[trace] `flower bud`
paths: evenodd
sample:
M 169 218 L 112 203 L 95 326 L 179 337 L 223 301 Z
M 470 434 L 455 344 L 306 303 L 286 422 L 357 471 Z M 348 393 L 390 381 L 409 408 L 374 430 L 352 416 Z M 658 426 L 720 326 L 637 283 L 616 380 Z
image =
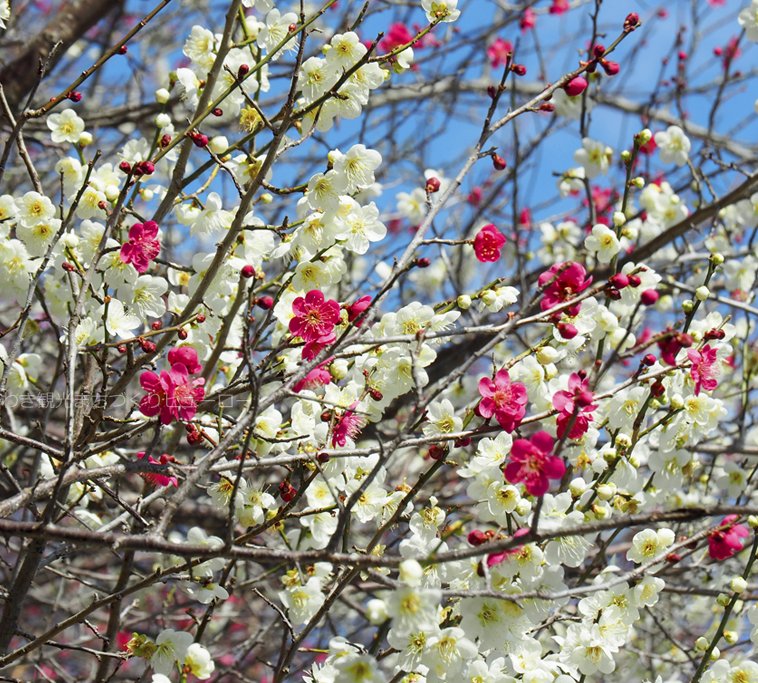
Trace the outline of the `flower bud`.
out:
M 748 585 L 746 580 L 741 576 L 736 576 L 731 579 L 729 585 L 730 589 L 735 593 L 741 594 L 746 591 Z
M 419 563 L 419 562 L 413 559 L 408 559 L 400 563 L 399 568 L 399 579 L 401 582 L 410 586 L 414 586 L 418 585 L 423 577 L 423 569 Z
M 440 180 L 436 177 L 431 177 L 426 180 L 425 190 L 428 194 L 432 194 L 437 192 L 440 190 L 441 184 Z
M 632 186 L 636 187 L 634 188 L 640 189 L 644 188 L 645 184 L 645 179 L 640 176 L 634 178 L 630 181 Z
M 695 642 L 694 646 L 697 651 L 701 652 L 705 652 L 709 646 L 709 642 L 707 638 L 700 636 Z
M 507 165 L 505 159 L 501 156 L 497 154 L 492 154 L 492 160 L 493 166 L 496 170 L 501 171 L 505 169 Z
M 160 129 L 165 128 L 171 124 L 171 118 L 166 112 L 162 112 L 157 114 L 154 120 L 156 126 Z
M 569 484 L 569 490 L 571 494 L 575 498 L 579 498 L 587 489 L 587 485 L 583 478 L 579 477 L 572 480 Z
M 377 626 L 385 622 L 389 617 L 386 604 L 383 600 L 377 599 L 370 599 L 366 606 L 366 615 L 369 622 L 373 625 Z
M 710 291 L 708 287 L 703 285 L 696 289 L 695 295 L 698 300 L 702 302 L 707 300 L 710 295 Z
M 616 489 L 615 485 L 611 484 L 601 484 L 596 488 L 596 492 L 599 499 L 606 501 L 611 499 L 615 493 Z
M 730 645 L 735 644 L 738 640 L 739 636 L 738 632 L 731 630 L 725 630 L 723 634 L 724 640 Z
M 484 291 L 480 297 L 482 301 L 486 306 L 490 306 L 495 304 L 497 300 L 497 295 L 493 290 L 489 289 Z
M 686 313 L 691 313 L 694 308 L 695 303 L 691 299 L 687 299 L 682 302 L 682 310 Z
M 578 96 L 587 88 L 588 84 L 585 78 L 581 76 L 577 76 L 566 84 L 564 87 L 566 94 L 572 97 Z
M 642 304 L 646 306 L 650 306 L 655 304 L 658 300 L 660 295 L 657 291 L 652 289 L 649 289 L 642 292 L 640 299 Z
M 156 101 L 160 104 L 165 104 L 169 100 L 170 96 L 169 91 L 165 88 L 160 88 L 155 91 L 155 97 Z
M 716 601 L 718 605 L 722 607 L 726 607 L 729 603 L 731 601 L 731 597 L 727 594 L 721 592 L 717 597 Z
M 542 366 L 555 362 L 560 355 L 560 352 L 551 346 L 543 346 L 536 352 L 536 359 Z
M 83 131 L 80 135 L 77 142 L 79 146 L 84 147 L 89 145 L 93 143 L 93 138 L 92 134 L 87 131 Z
M 468 310 L 472 303 L 472 298 L 468 295 L 459 295 L 456 301 L 458 308 L 464 310 Z
M 711 254 L 711 262 L 715 265 L 721 265 L 724 263 L 725 259 L 723 255 L 723 254 L 716 252 L 718 253 L 715 253 Z
M 214 154 L 219 155 L 228 149 L 229 145 L 228 139 L 224 136 L 215 136 L 209 140 L 208 149 Z

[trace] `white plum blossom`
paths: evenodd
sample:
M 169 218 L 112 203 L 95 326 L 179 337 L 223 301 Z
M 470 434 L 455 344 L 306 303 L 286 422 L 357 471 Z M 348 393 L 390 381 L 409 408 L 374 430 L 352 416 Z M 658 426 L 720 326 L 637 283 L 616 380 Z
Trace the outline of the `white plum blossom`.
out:
M 672 125 L 667 128 L 667 130 L 658 132 L 654 135 L 655 142 L 660 152 L 661 161 L 666 164 L 673 163 L 677 166 L 681 166 L 687 163 L 688 156 L 691 146 L 690 141 L 679 126 Z
M 54 143 L 68 142 L 74 144 L 78 142 L 80 137 L 84 130 L 85 125 L 83 120 L 79 117 L 73 109 L 66 109 L 61 112 L 52 114 L 48 117 L 46 123 L 51 132 L 51 138 Z
M 582 142 L 582 147 L 574 152 L 574 160 L 582 166 L 586 177 L 591 179 L 599 175 L 607 173 L 612 155 L 612 149 L 603 143 L 589 138 L 584 138 Z

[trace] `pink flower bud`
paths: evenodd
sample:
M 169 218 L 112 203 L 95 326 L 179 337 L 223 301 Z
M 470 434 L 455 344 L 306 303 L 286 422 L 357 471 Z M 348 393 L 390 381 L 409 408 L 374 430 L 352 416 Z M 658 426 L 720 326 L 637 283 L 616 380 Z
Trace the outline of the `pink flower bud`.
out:
M 565 92 L 570 96 L 573 97 L 580 95 L 588 86 L 586 79 L 581 76 L 577 76 L 566 84 L 564 87 Z
M 642 292 L 641 297 L 641 301 L 643 305 L 648 306 L 654 305 L 658 301 L 660 296 L 658 292 L 652 289 L 649 289 Z

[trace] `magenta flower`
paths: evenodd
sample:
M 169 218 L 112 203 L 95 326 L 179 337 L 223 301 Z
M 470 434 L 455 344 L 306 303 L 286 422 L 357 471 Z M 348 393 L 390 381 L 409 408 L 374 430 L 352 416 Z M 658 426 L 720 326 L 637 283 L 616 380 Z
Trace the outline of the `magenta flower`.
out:
M 165 475 L 155 472 L 145 472 L 139 474 L 142 478 L 154 487 L 171 486 L 178 487 L 178 481 L 176 477 Z M 160 459 L 156 459 L 151 456 L 148 457 L 148 463 L 153 464 L 164 465 L 168 466 L 169 463 L 174 461 L 174 457 L 167 454 L 161 454 Z M 143 451 L 136 454 L 138 459 L 144 459 L 147 454 Z
M 695 395 L 699 395 L 701 389 L 708 391 L 714 390 L 718 385 L 717 375 L 719 370 L 718 366 L 717 351 L 709 345 L 705 345 L 700 352 L 694 349 L 688 349 L 687 355 L 692 364 L 690 374 L 695 383 Z
M 499 37 L 487 48 L 487 56 L 493 69 L 507 64 L 509 56 L 513 54 L 513 46 L 511 42 Z
M 414 36 L 405 24 L 400 22 L 396 22 L 391 25 L 384 38 L 380 41 L 379 46 L 384 52 L 389 52 L 403 45 L 410 44 Z
M 332 447 L 345 447 L 348 439 L 354 441 L 365 424 L 365 419 L 354 410 L 359 403 L 356 401 L 346 410 L 342 414 L 337 421 L 333 429 L 332 440 Z
M 304 389 L 310 389 L 331 383 L 332 377 L 329 371 L 328 367 L 335 357 L 330 357 L 321 363 L 315 368 L 310 371 L 307 375 L 293 386 L 293 391 L 298 393 Z
M 522 545 L 517 545 L 509 549 L 494 553 L 488 555 L 486 560 L 488 568 L 499 564 L 512 555 L 517 555 L 523 547 Z M 519 538 L 529 534 L 530 530 L 527 528 L 519 528 L 513 535 L 513 539 Z
M 347 307 L 349 323 L 350 322 L 354 323 L 356 327 L 361 327 L 365 320 L 365 313 L 371 304 L 373 298 L 369 295 L 364 295 L 348 306 Z
M 204 378 L 191 379 L 189 375 L 200 371 L 201 367 L 198 362 L 196 352 L 190 347 L 178 347 L 169 352 L 169 360 L 172 364 L 169 371 L 161 371 L 159 375 L 151 371 L 145 371 L 140 376 L 140 385 L 147 393 L 142 398 L 139 405 L 141 413 L 149 417 L 159 416 L 161 423 L 167 425 L 176 420 L 189 421 L 195 416 L 198 404 L 204 397 Z
M 708 536 L 709 554 L 712 559 L 720 561 L 731 557 L 743 549 L 744 543 L 742 539 L 747 538 L 750 534 L 749 530 L 746 526 L 734 523 L 738 519 L 738 515 L 728 515 L 722 521 L 720 527 L 725 527 L 712 532 Z
M 542 310 L 546 311 L 572 299 L 587 288 L 592 283 L 592 277 L 587 275 L 585 268 L 581 264 L 574 262 L 564 262 L 552 266 L 549 270 L 542 273 L 538 279 L 538 284 L 543 290 L 543 298 L 540 304 Z M 565 309 L 565 313 L 570 316 L 577 316 L 581 308 L 581 304 L 577 303 Z
M 525 414 L 528 398 L 526 388 L 522 383 L 511 382 L 508 371 L 503 369 L 496 373 L 494 381 L 486 376 L 479 381 L 479 393 L 483 397 L 477 408 L 478 414 L 482 417 L 488 419 L 494 416 L 502 428 L 510 433 L 519 425 Z
M 505 236 L 492 224 L 488 224 L 479 230 L 474 239 L 473 245 L 476 257 L 481 262 L 496 262 L 500 257 L 502 248 L 506 241 Z
M 303 359 L 308 360 L 312 359 L 324 348 L 336 339 L 334 328 L 340 321 L 340 304 L 334 300 L 325 300 L 324 294 L 319 290 L 311 290 L 303 297 L 296 298 L 293 303 L 294 316 L 289 323 L 289 330 L 293 336 L 300 337 L 306 342 L 302 354 Z
M 192 346 L 181 346 L 172 348 L 168 354 L 168 361 L 171 366 L 181 362 L 190 374 L 198 374 L 202 369 L 198 359 L 197 351 Z
M 566 469 L 564 461 L 560 457 L 552 455 L 554 440 L 549 434 L 540 430 L 529 439 L 518 439 L 513 443 L 509 462 L 504 469 L 505 479 L 511 483 L 524 483 L 525 488 L 528 493 L 535 496 L 542 496 L 548 491 L 550 479 L 562 479 Z
M 140 274 L 145 273 L 148 269 L 151 261 L 155 259 L 160 251 L 160 242 L 156 239 L 159 227 L 154 221 L 147 221 L 143 223 L 136 223 L 129 229 L 129 240 L 122 245 L 120 252 L 121 261 L 127 264 L 131 263 Z
M 594 397 L 589 388 L 589 380 L 581 373 L 572 373 L 569 378 L 567 390 L 557 391 L 552 400 L 553 407 L 559 412 L 557 419 L 557 431 L 559 438 L 563 438 L 570 424 L 571 428 L 568 437 L 576 440 L 585 434 L 593 417 L 589 414 L 598 406 L 593 403 Z

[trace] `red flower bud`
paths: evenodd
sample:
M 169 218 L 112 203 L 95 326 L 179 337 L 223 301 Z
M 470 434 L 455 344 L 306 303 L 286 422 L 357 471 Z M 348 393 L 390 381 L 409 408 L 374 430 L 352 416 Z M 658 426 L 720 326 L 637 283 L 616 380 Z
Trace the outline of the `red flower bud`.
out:
M 659 381 L 656 381 L 650 388 L 652 395 L 657 398 L 661 396 L 665 393 L 665 389 L 663 384 Z
M 128 50 L 128 49 L 127 45 L 123 44 L 125 45 L 121 45 L 118 50 L 118 54 L 123 55 L 127 54 Z
M 81 92 L 77 91 L 72 91 L 67 94 L 67 98 L 71 101 L 75 103 L 77 103 L 81 101 L 82 97 L 83 97 Z
M 195 319 L 195 323 L 201 324 L 205 322 L 206 318 L 207 317 L 203 314 L 198 314 Z
M 609 284 L 615 288 L 619 290 L 623 289 L 629 285 L 629 280 L 628 276 L 622 273 L 617 273 L 609 278 Z
M 127 349 L 127 347 L 125 344 L 121 344 L 117 346 L 117 351 L 118 349 L 119 353 L 126 353 Z
M 492 157 L 493 166 L 496 170 L 501 171 L 505 169 L 507 165 L 505 159 L 501 156 L 497 154 L 493 154 Z
M 172 139 L 171 135 L 165 134 L 161 137 L 160 144 L 161 148 L 166 148 L 171 143 Z
M 123 173 L 127 174 L 131 172 L 132 168 L 131 164 L 127 161 L 123 161 L 119 164 L 119 168 Z
M 644 365 L 649 367 L 655 364 L 656 360 L 657 360 L 655 355 L 651 353 L 647 353 L 642 359 L 641 363 Z
M 426 180 L 425 191 L 429 194 L 435 193 L 439 191 L 441 184 L 439 179 L 435 177 L 431 177 Z
M 602 44 L 596 44 L 593 48 L 593 56 L 598 59 L 602 58 L 605 53 L 606 49 Z
M 256 301 L 256 305 L 260 308 L 264 310 L 270 310 L 274 305 L 274 301 L 273 297 L 267 295 L 263 295 L 265 296 L 258 297 Z
M 642 292 L 641 297 L 641 301 L 643 305 L 648 306 L 654 305 L 658 300 L 660 296 L 658 292 L 652 289 L 649 289 Z
M 633 274 L 628 276 L 628 285 L 634 288 L 638 287 L 641 283 L 641 278 L 638 276 Z
M 632 12 L 627 15 L 624 22 L 623 26 L 623 30 L 628 33 L 633 31 L 641 25 L 639 16 L 636 12 Z M 659 10 L 658 16 L 663 17 L 667 16 L 665 14 L 661 14 L 661 12 L 665 12 L 665 10 Z
M 559 322 L 557 326 L 558 331 L 562 338 L 569 340 L 577 336 L 578 332 L 577 328 L 571 323 Z
M 156 321 L 155 321 L 151 324 L 151 328 L 156 331 L 161 329 L 162 327 L 162 322 L 158 320 Z
M 222 116 L 223 115 L 223 111 L 220 107 L 216 107 L 211 112 L 213 116 L 218 117 Z
M 178 331 L 177 335 L 179 339 L 183 340 L 187 339 L 188 335 L 188 334 L 187 330 L 182 328 Z
M 429 267 L 431 263 L 429 258 L 424 257 L 420 257 L 415 260 L 415 265 L 420 268 L 425 268 Z
M 540 105 L 539 110 L 545 112 L 553 112 L 555 109 L 555 105 L 550 102 L 544 102 Z
M 577 76 L 566 84 L 564 87 L 565 92 L 572 97 L 580 95 L 588 86 L 586 79 L 581 76 Z
M 527 69 L 525 65 L 521 64 L 515 64 L 511 67 L 511 71 L 518 76 L 523 76 L 527 74 Z
M 436 444 L 429 447 L 428 453 L 429 457 L 434 460 L 443 460 L 446 454 L 446 450 L 441 446 Z
M 238 79 L 242 79 L 249 71 L 250 69 L 249 65 L 245 64 L 241 64 L 238 69 L 237 76 Z
M 240 272 L 241 276 L 246 279 L 252 278 L 255 274 L 255 269 L 251 264 L 247 264 L 242 267 Z
M 468 543 L 473 546 L 478 546 L 482 545 L 490 540 L 488 534 L 483 531 L 478 529 L 474 529 L 468 534 L 467 539 Z
M 609 60 L 602 60 L 601 64 L 606 74 L 610 76 L 614 76 L 618 74 L 620 70 L 620 66 L 617 62 Z

